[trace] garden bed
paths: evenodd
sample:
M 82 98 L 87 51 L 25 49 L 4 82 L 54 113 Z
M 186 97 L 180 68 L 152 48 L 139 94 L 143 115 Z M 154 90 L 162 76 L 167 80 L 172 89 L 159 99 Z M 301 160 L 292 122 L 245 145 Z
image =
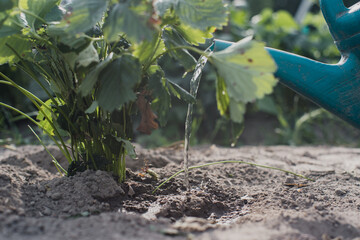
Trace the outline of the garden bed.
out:
M 183 187 L 182 175 L 171 181 L 153 195 L 152 191 L 160 182 L 181 168 L 182 156 L 182 147 L 146 149 L 136 146 L 139 160 L 128 160 L 127 182 L 119 185 L 109 173 L 99 171 L 95 172 L 87 171 L 72 177 L 60 177 L 46 152 L 39 146 L 25 146 L 14 148 L 0 147 L 0 239 L 176 239 L 240 239 L 282 239 L 355 239 L 360 236 L 360 149 L 336 147 L 245 147 L 234 149 L 209 146 L 190 149 L 191 166 L 221 160 L 243 160 L 290 170 L 308 176 L 316 181 L 312 182 L 278 171 L 241 164 L 223 164 L 194 170 L 190 172 L 191 191 L 187 192 Z M 151 169 L 159 175 L 159 179 L 143 172 L 144 162 L 148 163 Z M 54 155 L 61 160 L 61 153 L 55 148 L 50 148 Z

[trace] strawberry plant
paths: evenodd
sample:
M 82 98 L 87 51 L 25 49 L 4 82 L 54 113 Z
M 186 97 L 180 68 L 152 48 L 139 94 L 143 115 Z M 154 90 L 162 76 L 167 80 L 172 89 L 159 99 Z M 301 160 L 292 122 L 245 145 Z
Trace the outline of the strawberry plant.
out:
M 250 39 L 243 40 L 233 45 L 229 49 L 211 54 L 204 52 L 197 47 L 211 37 L 216 28 L 222 28 L 227 22 L 227 10 L 222 0 L 75 0 L 69 1 L 49 0 L 0 0 L 0 64 L 8 63 L 15 66 L 23 71 L 43 88 L 49 99 L 44 102 L 29 91 L 23 88 L 13 79 L 0 72 L 0 83 L 12 86 L 28 97 L 38 110 L 38 116 L 34 119 L 2 101 L 1 105 L 24 115 L 51 137 L 67 158 L 70 164 L 69 170 L 65 170 L 53 159 L 59 170 L 68 175 L 87 169 L 96 169 L 112 171 L 122 182 L 125 178 L 125 155 L 136 156 L 131 141 L 133 137 L 133 128 L 148 135 L 154 129 L 165 124 L 167 115 L 171 106 L 171 95 L 181 99 L 188 103 L 195 103 L 196 99 L 187 91 L 165 77 L 162 67 L 158 64 L 158 60 L 166 54 L 174 58 L 184 67 L 186 72 L 191 72 L 197 63 L 192 53 L 205 54 L 217 72 L 216 97 L 220 114 L 235 121 L 242 121 L 242 116 L 245 110 L 244 104 L 270 93 L 277 80 L 271 75 L 277 67 L 264 49 L 264 44 Z M 138 113 L 141 118 L 140 125 L 133 127 L 134 118 Z

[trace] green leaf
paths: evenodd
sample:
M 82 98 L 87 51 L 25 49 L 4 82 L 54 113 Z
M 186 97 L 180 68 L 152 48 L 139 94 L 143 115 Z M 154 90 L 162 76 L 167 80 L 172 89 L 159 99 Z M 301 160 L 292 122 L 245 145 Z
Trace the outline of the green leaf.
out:
M 154 5 L 157 13 L 161 16 L 165 14 L 168 9 L 174 9 L 176 14 L 180 18 L 182 22 L 194 28 L 200 29 L 205 31 L 209 27 L 213 26 L 219 28 L 220 28 L 227 23 L 227 11 L 222 0 L 157 0 Z
M 26 10 L 32 13 L 33 14 L 29 14 L 25 13 L 25 16 L 28 23 L 30 27 L 35 28 L 36 28 L 38 24 L 43 24 L 43 22 L 39 22 L 39 21 L 36 17 L 32 16 L 35 15 L 41 18 L 44 18 L 46 14 L 52 10 L 60 1 L 58 0 L 19 0 L 19 8 L 22 9 Z
M 194 104 L 196 103 L 196 99 L 187 91 L 181 87 L 177 84 L 169 80 L 166 81 L 167 85 L 171 93 L 179 99 L 184 100 L 185 102 Z
M 263 43 L 253 41 L 249 38 L 247 38 L 234 44 L 225 50 L 212 54 L 211 58 L 219 76 L 224 79 L 229 97 L 238 102 L 250 102 L 256 99 L 259 99 L 272 92 L 274 86 L 276 85 L 277 81 L 273 75 L 276 70 L 276 64 L 265 49 Z
M 55 36 L 61 36 L 65 34 L 74 35 L 74 34 L 83 33 L 91 29 L 96 23 L 100 22 L 107 8 L 108 0 L 86 0 L 88 1 L 80 0 L 72 0 L 70 4 L 65 6 L 66 10 L 66 14 L 62 16 L 62 20 L 58 24 L 50 25 L 48 31 L 50 35 Z
M 75 68 L 84 67 L 88 67 L 90 64 L 99 62 L 99 57 L 97 52 L 93 44 L 91 44 L 77 55 L 75 52 L 72 52 L 64 54 L 64 56 L 67 61 L 72 69 L 73 71 Z
M 63 16 L 64 16 L 65 12 L 63 12 L 63 11 L 59 6 L 55 6 L 44 16 L 44 20 L 49 23 L 59 21 L 61 21 Z
M 230 112 L 230 116 L 231 120 L 238 123 L 242 123 L 244 119 L 243 117 L 245 113 L 246 109 L 245 104 L 241 102 L 238 102 L 230 98 L 229 108 Z
M 160 125 L 163 126 L 166 124 L 167 120 L 167 116 L 171 107 L 171 98 L 168 87 L 167 88 L 166 81 L 167 81 L 164 77 L 164 73 L 161 68 L 157 65 L 154 65 L 149 68 L 149 89 L 151 90 L 153 99 L 151 103 L 151 107 L 157 114 Z
M 155 12 L 156 10 L 157 15 L 162 16 L 164 16 L 167 11 L 172 8 L 173 8 L 174 4 L 177 1 L 171 0 L 155 0 L 153 4 L 154 4 Z
M 13 63 L 19 61 L 19 60 L 15 53 L 6 45 L 8 45 L 14 49 L 19 55 L 24 57 L 28 54 L 31 53 L 31 48 L 32 46 L 30 41 L 26 39 L 22 38 L 22 36 L 17 34 L 9 36 L 8 37 L 0 38 L 0 65 L 6 63 Z
M 265 97 L 257 101 L 257 107 L 259 111 L 265 112 L 276 116 L 279 113 L 278 108 L 274 100 L 269 96 L 265 96 Z
M 119 137 L 115 137 L 118 142 L 120 142 L 124 143 L 124 147 L 126 151 L 126 152 L 131 158 L 136 159 L 137 157 L 135 150 L 135 148 L 133 144 L 129 141 L 121 138 Z
M 285 11 L 279 11 L 274 14 L 273 15 L 273 23 L 276 27 L 280 28 L 285 31 L 289 31 L 296 30 L 300 27 L 298 25 L 296 22 L 289 12 Z
M 85 111 L 85 113 L 90 114 L 94 112 L 95 112 L 96 108 L 97 110 L 98 105 L 97 101 L 93 101 L 89 108 Z
M 180 18 L 183 22 L 191 26 L 205 31 L 208 27 L 213 26 L 218 28 L 222 28 L 222 26 L 227 24 L 227 13 L 226 9 L 222 0 L 178 0 L 176 6 L 175 4 L 175 9 L 176 13 Z
M 0 0 L 0 12 L 2 12 L 10 9 L 13 8 L 14 4 L 12 0 Z
M 229 108 L 230 100 L 227 92 L 226 85 L 224 79 L 219 76 L 218 77 L 216 81 L 216 97 L 218 110 L 219 110 L 221 115 L 226 117 L 229 118 Z
M 174 27 L 186 41 L 190 44 L 198 46 L 200 42 L 200 44 L 203 44 L 207 41 L 205 40 L 213 37 L 213 36 L 211 32 L 214 30 L 212 29 L 205 31 L 203 31 L 199 29 L 194 28 L 188 25 L 182 24 L 179 25 L 175 26 Z
M 141 80 L 141 65 L 137 59 L 129 55 L 124 55 L 109 64 L 100 74 L 99 80 L 100 84 L 99 91 L 97 95 L 97 99 L 99 106 L 106 110 L 110 112 L 116 109 L 120 109 L 123 104 L 127 103 L 136 99 L 136 95 L 133 90 L 133 86 Z
M 111 61 L 112 57 L 112 55 L 111 55 L 103 61 L 98 64 L 97 65 L 92 71 L 88 73 L 83 81 L 79 87 L 78 93 L 79 91 L 83 97 L 91 93 L 97 81 L 98 81 L 99 75 L 108 65 Z
M 41 111 L 39 110 L 38 114 L 36 118 L 38 120 L 41 127 L 44 131 L 44 132 L 48 132 L 52 135 L 54 135 L 54 129 L 51 123 L 57 128 L 59 133 L 63 135 L 67 135 L 66 132 L 62 131 L 58 125 L 56 120 L 59 114 L 57 113 L 55 108 L 53 108 L 54 104 L 52 99 L 49 99 L 40 107 Z M 64 103 L 63 101 L 55 97 L 55 101 L 57 101 L 58 105 L 63 105 Z
M 180 64 L 184 67 L 187 72 L 191 71 L 195 68 L 196 64 L 196 59 L 185 49 L 178 48 L 180 47 L 189 45 L 181 35 L 174 29 L 170 27 L 168 27 L 163 29 L 163 37 L 165 45 L 167 49 L 172 49 L 174 50 L 170 51 L 170 56 L 171 56 L 176 59 L 179 60 Z
M 12 26 L 2 25 L 4 26 L 0 27 L 0 38 L 6 37 L 14 34 L 18 34 L 20 33 L 21 35 L 21 31 L 17 28 L 15 28 Z
M 165 46 L 163 41 L 159 36 L 158 34 L 154 34 L 152 41 L 143 41 L 141 44 L 133 46 L 134 50 L 134 56 L 138 57 L 140 62 L 143 64 L 149 63 L 155 58 L 161 54 L 165 51 Z
M 104 27 L 104 36 L 108 42 L 113 42 L 119 40 L 119 35 L 126 34 L 127 38 L 134 42 L 138 43 L 145 40 L 151 41 L 153 35 L 153 31 L 147 26 L 147 22 L 151 16 L 145 12 L 142 8 L 138 7 L 133 7 L 127 2 L 125 3 L 119 3 L 113 6 L 105 22 Z
M 74 36 L 65 34 L 59 38 L 59 49 L 63 52 L 67 53 L 70 52 L 74 52 L 79 53 L 89 46 L 89 45 L 91 42 L 91 40 L 82 33 Z

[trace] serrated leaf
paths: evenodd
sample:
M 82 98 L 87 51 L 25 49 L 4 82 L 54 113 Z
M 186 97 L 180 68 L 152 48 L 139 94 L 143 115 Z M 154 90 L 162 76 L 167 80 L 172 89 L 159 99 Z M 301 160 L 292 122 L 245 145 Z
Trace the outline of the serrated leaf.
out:
M 28 23 L 32 28 L 37 28 L 35 27 L 39 24 L 43 24 L 42 22 L 38 22 L 40 21 L 35 17 L 33 16 L 35 15 L 41 18 L 45 17 L 47 13 L 51 11 L 59 2 L 59 0 L 19 0 L 19 8 L 27 10 L 33 14 L 29 14 L 25 13 L 25 16 Z
M 167 117 L 169 110 L 171 107 L 171 97 L 168 89 L 166 85 L 166 79 L 164 78 L 164 74 L 162 70 L 159 66 L 155 65 L 149 68 L 149 81 L 148 85 L 154 99 L 152 100 L 151 107 L 157 114 L 160 125 L 163 126 L 165 125 L 167 121 Z
M 186 41 L 190 44 L 197 46 L 200 44 L 203 44 L 207 41 L 205 40 L 213 37 L 212 32 L 214 29 L 207 30 L 205 31 L 191 27 L 191 26 L 183 24 L 179 24 L 181 25 L 174 26 L 174 27 Z
M 150 41 L 153 35 L 153 31 L 147 26 L 147 22 L 151 16 L 148 16 L 146 12 L 143 12 L 139 10 L 137 12 L 136 8 L 130 6 L 130 4 L 126 2 L 127 3 L 119 3 L 113 6 L 105 22 L 104 27 L 104 36 L 108 42 L 113 42 L 119 40 L 119 35 L 126 34 L 127 38 L 136 43 L 146 40 Z
M 175 11 L 182 21 L 187 24 L 191 26 L 205 31 L 208 27 L 213 26 L 218 28 L 222 28 L 222 26 L 227 24 L 227 13 L 226 9 L 222 0 L 178 0 L 175 6 Z
M 175 13 L 180 18 L 182 22 L 194 28 L 200 29 L 205 31 L 212 26 L 218 28 L 222 28 L 222 26 L 227 24 L 227 11 L 224 4 L 222 0 L 156 0 L 154 4 L 155 9 L 158 15 L 162 16 L 170 9 L 174 9 Z
M 66 10 L 66 14 L 62 16 L 62 20 L 58 24 L 50 25 L 48 31 L 50 35 L 60 36 L 66 34 L 74 35 L 79 33 L 83 33 L 89 30 L 98 22 L 100 22 L 107 8 L 108 0 L 86 0 L 88 1 L 80 0 L 72 0 L 71 3 L 65 6 Z
M 189 45 L 176 30 L 170 27 L 168 27 L 163 29 L 163 37 L 165 45 L 167 49 L 175 49 L 171 51 L 170 50 L 170 54 L 173 58 L 177 59 L 187 72 L 191 71 L 195 68 L 196 64 L 196 60 L 186 49 L 182 49 L 176 48 L 182 46 L 187 46 Z
M 99 75 L 107 66 L 111 61 L 113 55 L 110 55 L 110 56 L 100 63 L 96 65 L 96 66 L 93 70 L 88 73 L 83 81 L 80 86 L 78 91 L 84 96 L 88 95 L 93 89 L 97 81 L 98 81 Z
M 229 97 L 238 102 L 249 102 L 264 97 L 264 95 L 271 93 L 274 86 L 276 85 L 277 81 L 273 75 L 276 70 L 276 65 L 275 63 L 269 54 L 264 48 L 264 44 L 259 42 L 253 41 L 250 39 L 245 39 L 234 44 L 225 50 L 212 54 L 211 59 L 216 68 L 217 72 L 224 80 L 226 84 Z
M 138 57 L 140 62 L 143 64 L 151 62 L 154 58 L 161 54 L 165 51 L 165 47 L 164 42 L 159 36 L 158 34 L 154 34 L 152 41 L 144 41 L 140 44 L 134 46 L 134 56 Z
M 22 36 L 17 34 L 14 35 L 8 36 L 9 37 L 0 38 L 0 65 L 6 63 L 13 63 L 19 61 L 19 60 L 15 53 L 6 45 L 8 45 L 14 49 L 21 56 L 26 57 L 24 56 L 31 52 L 31 48 L 32 46 L 30 41 L 26 39 L 22 38 Z
M 179 99 L 180 99 L 186 102 L 186 103 L 190 103 L 194 104 L 196 103 L 196 99 L 187 91 L 181 87 L 177 84 L 169 80 L 166 81 L 167 85 L 171 93 Z
M 177 1 L 171 0 L 155 0 L 153 4 L 157 15 L 161 16 L 165 15 L 166 11 L 170 9 L 175 5 L 173 4 Z
M 97 96 L 97 100 L 100 107 L 107 111 L 112 112 L 113 110 L 121 108 L 122 105 L 136 99 L 136 96 L 133 90 L 133 86 L 141 80 L 141 67 L 139 61 L 135 58 L 129 55 L 124 55 L 109 64 L 105 68 L 100 74 L 99 77 L 100 84 L 99 89 Z

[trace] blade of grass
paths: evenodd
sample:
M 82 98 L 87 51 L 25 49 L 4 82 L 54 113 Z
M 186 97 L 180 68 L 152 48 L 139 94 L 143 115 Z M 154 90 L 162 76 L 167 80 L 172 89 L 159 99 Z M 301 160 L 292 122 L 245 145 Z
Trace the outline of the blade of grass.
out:
M 54 164 L 59 173 L 62 175 L 64 174 L 67 175 L 67 171 L 61 166 L 54 156 L 53 156 L 44 143 L 36 133 L 31 126 L 28 125 L 29 128 L 36 137 L 40 143 L 44 148 L 46 152 L 50 155 L 53 160 L 52 161 Z
M 69 152 L 64 150 L 62 145 L 46 130 L 41 127 L 41 125 L 32 118 L 25 113 L 9 105 L 2 102 L 0 102 L 0 106 L 3 106 L 12 110 L 22 115 L 28 119 L 43 130 L 53 141 L 58 147 L 63 154 L 67 159 L 70 164 L 72 161 L 71 156 L 69 159 L 68 156 L 66 153 L 66 152 L 68 153 Z M 66 145 L 65 146 L 66 148 Z
M 286 170 L 280 168 L 263 165 L 250 162 L 248 162 L 240 160 L 223 160 L 225 161 L 220 161 L 204 164 L 196 166 L 193 166 L 189 167 L 189 170 L 210 166 L 219 164 L 236 163 L 245 164 L 258 167 L 264 168 L 281 171 L 298 177 L 303 178 L 310 181 L 315 181 L 303 175 L 299 174 Z M 165 184 L 169 181 L 185 171 L 186 170 L 182 169 L 174 174 L 168 178 L 158 186 L 155 189 L 152 193 L 154 193 L 159 189 Z
M 65 143 L 58 131 L 58 130 L 54 124 L 49 118 L 48 116 L 41 107 L 42 106 L 47 106 L 43 104 L 40 106 L 38 103 L 38 101 L 43 102 L 33 94 L 25 89 L 21 87 L 12 80 L 5 75 L 1 72 L 0 71 L 0 76 L 4 78 L 5 80 L 9 82 L 23 94 L 33 103 L 44 116 L 54 130 L 54 134 L 56 135 L 63 146 L 63 148 L 66 154 L 66 158 L 69 159 L 71 159 L 70 153 L 68 151 Z M 50 111 L 52 111 L 51 108 Z M 24 113 L 23 113 L 23 114 L 27 115 Z

